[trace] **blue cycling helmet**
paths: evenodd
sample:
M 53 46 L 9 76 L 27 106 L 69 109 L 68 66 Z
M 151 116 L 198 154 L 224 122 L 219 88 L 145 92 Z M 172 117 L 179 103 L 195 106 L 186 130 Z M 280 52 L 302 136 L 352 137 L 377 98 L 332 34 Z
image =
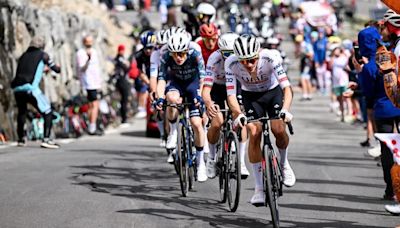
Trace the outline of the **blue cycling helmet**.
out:
M 151 48 L 155 47 L 157 43 L 157 39 L 156 36 L 153 31 L 146 31 L 142 33 L 140 37 L 141 44 L 146 48 Z

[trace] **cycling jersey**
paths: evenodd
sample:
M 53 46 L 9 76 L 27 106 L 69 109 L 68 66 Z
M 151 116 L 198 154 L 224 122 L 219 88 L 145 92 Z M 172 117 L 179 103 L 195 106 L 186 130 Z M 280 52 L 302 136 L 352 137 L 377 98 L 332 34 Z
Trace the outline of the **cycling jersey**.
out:
M 220 85 L 225 85 L 226 82 L 225 77 L 224 63 L 224 59 L 220 50 L 217 50 L 210 55 L 209 60 L 206 67 L 206 76 L 204 80 L 204 85 L 207 86 L 213 87 L 213 83 Z
M 227 91 L 228 96 L 231 95 L 236 95 L 237 84 L 236 79 L 241 83 L 241 87 L 243 91 L 259 92 L 263 92 L 268 91 L 273 89 L 279 85 L 283 88 L 290 86 L 290 83 L 282 65 L 282 59 L 275 51 L 267 49 L 262 49 L 259 54 L 259 59 L 256 70 L 257 76 L 256 78 L 253 78 L 239 61 L 237 57 L 233 55 L 228 58 L 225 62 L 225 71 Z
M 167 52 L 168 52 L 168 46 L 166 43 L 165 45 L 158 49 L 152 52 L 150 59 L 150 77 L 158 77 L 160 62 L 161 57 Z M 191 41 L 189 47 L 189 49 L 194 49 L 198 51 L 199 52 L 201 52 L 201 47 L 196 43 Z
M 144 53 L 144 49 L 142 49 L 135 54 L 135 58 L 137 62 L 137 66 L 140 72 L 147 74 L 145 75 L 150 75 L 150 56 L 148 56 Z
M 176 81 L 187 82 L 192 81 L 200 78 L 204 78 L 205 74 L 204 65 L 204 61 L 201 55 L 201 53 L 193 49 L 189 49 L 186 61 L 181 65 L 177 65 L 172 57 L 169 52 L 164 53 L 160 61 L 160 70 L 158 80 L 167 80 L 167 71 L 169 67 L 172 75 L 171 81 L 178 80 Z
M 201 48 L 201 52 L 205 63 L 206 65 L 211 54 L 219 49 L 218 44 L 215 45 L 214 49 L 211 50 L 207 49 L 204 43 L 203 39 L 199 39 L 201 40 L 197 41 L 197 43 Z

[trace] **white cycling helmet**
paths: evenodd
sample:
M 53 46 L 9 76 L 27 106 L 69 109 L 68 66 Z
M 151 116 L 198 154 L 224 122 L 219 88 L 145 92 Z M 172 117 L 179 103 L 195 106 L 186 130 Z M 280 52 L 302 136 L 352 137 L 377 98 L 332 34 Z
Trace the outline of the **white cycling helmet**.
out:
M 186 33 L 176 33 L 169 38 L 168 43 L 168 50 L 171 52 L 180 52 L 187 51 L 189 48 L 190 40 Z
M 260 43 L 255 36 L 246 34 L 244 34 L 237 38 L 234 43 L 234 52 L 238 59 L 248 59 L 253 58 L 257 56 L 260 50 Z
M 231 32 L 229 32 L 221 35 L 218 40 L 218 45 L 220 50 L 223 51 L 233 51 L 234 45 L 235 40 L 239 37 L 239 35 L 235 33 Z
M 159 45 L 163 45 L 167 43 L 168 42 L 167 31 L 168 30 L 161 30 L 156 33 L 157 43 Z
M 200 3 L 197 7 L 198 16 L 202 17 L 202 15 L 208 15 L 210 16 L 209 23 L 213 23 L 215 20 L 216 10 L 214 6 L 209 3 Z
M 279 45 L 280 43 L 279 39 L 275 37 L 269 37 L 267 40 L 267 44 L 272 45 Z
M 184 28 L 180 27 L 172 27 L 166 30 L 166 39 L 169 40 L 169 38 L 173 35 L 177 33 L 182 33 L 187 31 Z
M 394 11 L 390 9 L 384 14 L 384 15 L 383 19 L 391 24 L 396 27 L 400 27 L 400 15 L 398 14 Z

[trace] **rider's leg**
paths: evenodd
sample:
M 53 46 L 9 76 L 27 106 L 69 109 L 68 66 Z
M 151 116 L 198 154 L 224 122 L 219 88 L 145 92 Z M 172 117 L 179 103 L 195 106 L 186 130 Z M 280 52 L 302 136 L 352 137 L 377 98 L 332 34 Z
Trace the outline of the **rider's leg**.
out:
M 248 176 L 249 174 L 249 173 L 246 166 L 245 161 L 246 154 L 247 148 L 247 140 L 248 140 L 247 136 L 247 132 L 246 128 L 243 128 L 241 131 L 241 140 L 239 143 L 239 149 L 241 164 L 241 172 L 242 176 Z
M 209 153 L 208 157 L 214 160 L 215 159 L 216 149 L 216 145 L 218 141 L 220 134 L 220 130 L 223 123 L 223 117 L 222 113 L 218 113 L 211 121 L 211 124 L 209 128 L 207 133 L 207 137 L 209 144 Z
M 173 107 L 167 107 L 167 113 L 166 115 L 169 122 L 170 129 L 170 133 L 168 136 L 166 148 L 168 149 L 172 149 L 176 148 L 177 140 L 177 123 L 178 111 Z M 176 104 L 181 101 L 180 100 L 180 95 L 179 91 L 171 90 L 166 95 L 166 99 L 169 104 Z
M 204 136 L 205 138 L 204 130 L 202 122 L 202 118 L 201 118 L 197 116 L 194 116 L 190 118 L 190 119 L 194 133 L 194 141 L 197 153 L 198 163 L 199 165 L 200 163 L 204 164 L 204 154 L 203 150 L 204 144 Z
M 263 189 L 262 173 L 261 166 L 262 157 L 261 153 L 261 149 L 260 145 L 261 141 L 262 128 L 261 124 L 257 123 L 249 123 L 248 125 L 247 123 L 247 128 L 249 136 L 249 145 L 248 149 L 249 159 L 250 163 L 252 164 L 255 181 L 255 190 L 258 191 L 262 191 Z

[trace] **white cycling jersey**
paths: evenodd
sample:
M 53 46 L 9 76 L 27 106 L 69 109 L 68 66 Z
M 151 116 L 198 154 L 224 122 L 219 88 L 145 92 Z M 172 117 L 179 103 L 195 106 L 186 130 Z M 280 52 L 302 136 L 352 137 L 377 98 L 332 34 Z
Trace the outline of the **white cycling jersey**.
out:
M 220 50 L 217 50 L 211 54 L 208 60 L 206 68 L 206 76 L 204 80 L 204 85 L 212 87 L 214 83 L 220 85 L 225 85 L 226 81 L 225 78 L 224 59 Z
M 166 44 L 160 48 L 158 49 L 153 51 L 150 58 L 150 77 L 158 77 L 159 68 L 160 64 L 161 56 L 165 55 L 163 54 L 167 52 L 168 52 L 168 45 Z M 189 49 L 194 49 L 201 53 L 201 47 L 195 42 L 191 41 L 189 47 Z
M 289 81 L 286 73 L 282 65 L 282 58 L 276 50 L 262 49 L 259 53 L 259 60 L 257 66 L 257 77 L 253 78 L 239 61 L 235 55 L 231 55 L 225 62 L 225 73 L 226 79 L 227 95 L 236 95 L 236 85 L 237 87 L 236 78 L 241 84 L 241 89 L 245 91 L 256 92 L 265 92 L 275 88 L 275 87 L 279 85 L 283 88 L 290 86 L 290 82 Z

